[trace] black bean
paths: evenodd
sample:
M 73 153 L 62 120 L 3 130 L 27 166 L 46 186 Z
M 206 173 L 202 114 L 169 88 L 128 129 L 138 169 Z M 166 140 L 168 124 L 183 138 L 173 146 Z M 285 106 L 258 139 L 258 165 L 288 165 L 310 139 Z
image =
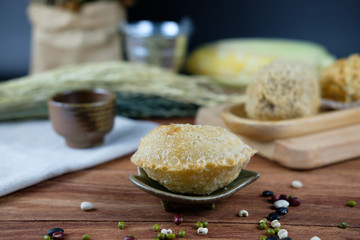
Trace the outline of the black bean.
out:
M 276 213 L 280 215 L 284 215 L 288 213 L 288 208 L 282 207 L 276 209 Z
M 265 239 L 267 240 L 279 240 L 279 238 L 275 236 L 270 236 Z
M 269 190 L 265 191 L 262 193 L 262 196 L 267 197 L 269 197 L 273 195 L 273 192 L 271 191 L 267 191 Z
M 269 214 L 269 219 L 272 220 L 280 220 L 280 216 L 275 212 L 273 212 Z

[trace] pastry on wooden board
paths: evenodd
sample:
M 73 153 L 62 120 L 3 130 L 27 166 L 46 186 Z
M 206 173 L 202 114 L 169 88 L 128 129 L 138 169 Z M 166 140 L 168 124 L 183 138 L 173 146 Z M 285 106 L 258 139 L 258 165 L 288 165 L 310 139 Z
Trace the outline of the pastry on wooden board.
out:
M 260 120 L 279 120 L 297 118 L 311 115 L 317 113 L 319 109 L 321 101 L 320 88 L 317 75 L 313 68 L 305 64 L 286 60 L 278 60 L 264 67 L 254 75 L 252 83 L 247 87 L 246 94 L 245 110 L 249 118 Z
M 324 69 L 322 73 L 320 81 L 321 87 L 322 97 L 326 99 L 347 103 L 355 102 L 360 100 L 360 54 L 351 54 L 348 58 L 344 58 L 340 59 L 333 64 Z
M 224 128 L 204 125 L 176 124 L 159 126 L 142 138 L 138 149 L 131 159 L 134 164 L 144 169 L 148 176 L 173 192 L 190 194 L 205 195 L 225 186 L 233 181 L 239 174 L 241 169 L 245 168 L 250 159 L 256 152 L 256 151 L 244 143 L 235 135 Z

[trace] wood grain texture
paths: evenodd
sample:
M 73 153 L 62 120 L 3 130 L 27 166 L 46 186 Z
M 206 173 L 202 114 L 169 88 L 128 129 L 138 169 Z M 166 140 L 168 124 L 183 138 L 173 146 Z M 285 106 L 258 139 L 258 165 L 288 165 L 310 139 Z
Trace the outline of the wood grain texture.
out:
M 360 156 L 360 128 L 360 124 L 352 124 L 354 125 L 345 126 L 320 132 L 288 138 L 282 138 L 270 141 L 261 141 L 241 135 L 237 135 L 249 145 L 258 150 L 259 154 L 284 166 L 290 168 L 302 170 L 312 169 L 347 160 Z M 221 117 L 222 111 L 226 106 L 215 106 L 217 107 L 201 108 L 196 117 L 196 123 L 227 127 Z M 263 132 L 264 136 L 271 131 L 267 125 L 267 130 L 262 131 L 262 128 L 256 130 L 258 133 Z M 302 128 L 308 128 L 308 123 L 300 126 Z M 252 126 L 253 130 L 258 127 Z M 359 113 L 356 111 L 351 114 Z
M 178 226 L 172 222 L 174 213 L 164 211 L 158 199 L 136 188 L 129 179 L 129 174 L 136 174 L 136 168 L 129 160 L 129 155 L 92 168 L 55 178 L 0 198 L 0 240 L 22 239 L 39 240 L 51 227 L 64 227 L 66 234 L 66 240 L 79 240 L 83 234 L 88 233 L 92 240 L 122 239 L 128 234 L 134 234 L 140 239 L 152 239 L 156 236 L 151 227 L 157 222 L 161 228 L 171 228 L 175 232 L 184 229 L 187 233 L 187 239 L 257 239 L 266 232 L 257 227 L 258 221 L 274 211 L 266 198 L 260 196 L 264 190 L 272 190 L 277 194 L 294 194 L 302 200 L 301 206 L 289 208 L 289 213 L 280 220 L 282 227 L 288 229 L 290 237 L 294 240 L 309 239 L 313 236 L 318 236 L 322 239 L 360 239 L 360 205 L 352 208 L 346 206 L 347 201 L 354 200 L 360 204 L 360 158 L 309 171 L 291 170 L 256 155 L 248 164 L 247 169 L 261 173 L 260 179 L 229 197 L 217 203 L 215 211 L 199 207 L 183 209 L 176 211 L 184 216 L 184 222 Z M 194 227 L 195 221 L 209 221 L 209 233 L 205 236 L 198 236 Z M 86 212 L 80 209 L 81 201 L 91 201 L 97 209 Z M 290 182 L 295 179 L 302 181 L 305 186 L 300 189 L 293 189 Z M 193 122 L 192 118 L 158 121 L 162 123 L 177 122 Z M 241 209 L 245 209 L 249 212 L 250 216 L 246 218 L 240 218 L 236 215 Z M 125 221 L 127 227 L 123 230 L 117 229 L 117 221 Z M 349 223 L 349 228 L 343 230 L 336 226 L 341 222 Z
M 245 103 L 239 103 L 228 106 L 225 106 L 222 111 L 221 116 L 227 127 L 233 131 L 233 132 L 252 139 L 260 141 L 270 141 L 280 139 L 312 134 L 318 132 L 323 132 L 328 130 L 356 124 L 360 123 L 360 108 L 355 108 L 333 111 L 325 111 L 315 115 L 300 118 L 271 121 L 249 119 L 245 110 Z

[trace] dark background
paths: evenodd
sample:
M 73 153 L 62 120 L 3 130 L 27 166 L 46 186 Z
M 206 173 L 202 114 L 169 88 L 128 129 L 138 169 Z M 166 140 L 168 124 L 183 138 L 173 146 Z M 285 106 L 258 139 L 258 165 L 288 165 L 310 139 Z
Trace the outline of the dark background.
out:
M 360 53 L 360 0 L 354 0 L 230 0 L 137 0 L 136 5 L 128 10 L 128 20 L 133 21 L 146 19 L 155 21 L 170 20 L 178 21 L 184 16 L 190 16 L 196 29 L 190 40 L 189 51 L 204 43 L 226 38 L 253 37 L 268 37 L 297 39 L 313 41 L 322 44 L 333 54 L 337 57 L 343 57 L 355 52 Z M 31 29 L 26 12 L 28 0 L 0 0 L 0 80 L 5 80 L 25 75 L 28 73 L 30 54 L 30 45 Z

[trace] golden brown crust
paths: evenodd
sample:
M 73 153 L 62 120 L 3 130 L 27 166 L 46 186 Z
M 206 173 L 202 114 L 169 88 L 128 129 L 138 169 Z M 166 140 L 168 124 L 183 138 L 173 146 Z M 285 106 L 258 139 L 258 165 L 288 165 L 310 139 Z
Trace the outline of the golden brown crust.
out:
M 360 98 L 360 57 L 358 54 L 354 54 L 346 58 L 340 59 L 332 65 L 324 69 L 320 80 L 322 96 L 324 98 L 347 103 L 358 101 Z
M 172 191 L 184 193 L 207 194 L 217 189 L 226 185 L 235 179 L 238 175 L 241 169 L 245 167 L 250 159 L 256 151 L 245 144 L 236 136 L 224 128 L 201 125 L 178 124 L 160 126 L 152 131 L 140 141 L 139 147 L 136 153 L 131 157 L 131 161 L 136 165 L 143 168 L 151 178 L 157 181 Z

